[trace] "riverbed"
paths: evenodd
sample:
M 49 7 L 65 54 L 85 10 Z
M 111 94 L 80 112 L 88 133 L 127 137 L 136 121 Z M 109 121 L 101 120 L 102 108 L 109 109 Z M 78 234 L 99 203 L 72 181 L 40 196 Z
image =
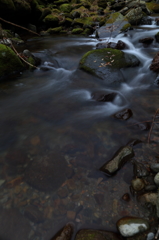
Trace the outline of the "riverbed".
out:
M 61 36 L 52 36 L 40 38 L 34 38 L 27 41 L 25 48 L 31 51 L 36 56 L 42 59 L 41 69 L 37 69 L 33 71 L 25 71 L 15 78 L 0 83 L 0 103 L 1 107 L 0 122 L 1 129 L 0 134 L 0 162 L 1 166 L 0 175 L 0 221 L 2 227 L 0 237 L 10 239 L 20 239 L 49 240 L 68 222 L 73 222 L 75 226 L 75 233 L 82 228 L 91 228 L 111 230 L 116 232 L 116 221 L 125 216 L 148 217 L 147 212 L 139 207 L 137 200 L 130 192 L 129 188 L 133 177 L 133 160 L 125 164 L 113 177 L 109 177 L 99 170 L 102 165 L 112 158 L 116 151 L 134 138 L 143 141 L 134 147 L 135 155 L 134 159 L 145 164 L 158 161 L 159 152 L 158 147 L 159 140 L 157 127 L 154 127 L 149 144 L 148 139 L 149 131 L 153 117 L 159 106 L 159 89 L 154 83 L 157 75 L 148 69 L 159 45 L 154 39 L 152 45 L 144 46 L 138 39 L 150 36 L 153 37 L 159 31 L 153 20 L 152 25 L 143 25 L 128 31 L 126 34 L 120 34 L 114 39 L 108 39 L 116 42 L 121 39 L 129 47 L 124 51 L 135 55 L 142 63 L 137 67 L 122 71 L 126 82 L 114 87 L 108 87 L 104 81 L 79 69 L 79 62 L 82 56 L 88 51 L 95 49 L 99 40 L 93 37 Z M 92 99 L 92 93 L 98 91 L 116 92 L 118 97 L 112 102 L 98 102 Z M 115 113 L 129 107 L 133 113 L 131 120 L 124 121 L 114 118 Z M 129 202 L 123 201 L 122 197 L 125 193 L 129 193 L 131 197 Z M 146 128 L 142 127 L 140 123 L 146 124 Z

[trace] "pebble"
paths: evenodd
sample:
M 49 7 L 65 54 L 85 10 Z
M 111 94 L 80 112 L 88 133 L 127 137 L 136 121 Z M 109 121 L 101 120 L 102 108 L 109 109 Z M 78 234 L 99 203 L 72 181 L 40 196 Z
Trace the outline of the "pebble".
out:
M 0 186 L 2 186 L 5 182 L 5 180 L 4 179 L 0 179 Z
M 147 220 L 141 218 L 131 217 L 123 217 L 125 218 L 121 218 L 117 223 L 117 226 L 120 233 L 123 237 L 131 237 L 139 233 L 141 233 L 145 231 L 149 228 L 149 224 Z
M 72 211 L 67 211 L 67 218 L 71 220 L 74 220 L 76 216 L 76 212 Z
M 159 163 L 153 163 L 150 165 L 150 169 L 155 172 L 157 172 L 155 173 L 159 172 Z
M 135 191 L 139 191 L 143 189 L 145 185 L 143 179 L 139 178 L 135 178 L 137 179 L 133 179 L 131 182 L 131 184 L 133 188 Z
M 154 181 L 157 186 L 159 186 L 159 173 L 157 173 L 154 178 Z
M 149 232 L 151 233 L 148 233 L 147 238 L 146 240 L 153 240 L 155 236 L 153 232 Z

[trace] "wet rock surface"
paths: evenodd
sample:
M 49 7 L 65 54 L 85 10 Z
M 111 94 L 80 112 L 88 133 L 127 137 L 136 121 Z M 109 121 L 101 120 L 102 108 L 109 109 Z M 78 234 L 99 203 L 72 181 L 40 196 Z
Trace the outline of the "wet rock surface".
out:
M 121 239 L 119 235 L 115 233 L 106 231 L 93 230 L 89 229 L 83 229 L 85 230 L 80 230 L 77 234 L 75 238 L 75 240 L 88 240 L 86 239 L 95 240 L 117 240 Z
M 114 117 L 118 119 L 125 120 L 129 119 L 133 114 L 131 110 L 132 109 L 125 109 L 121 111 L 115 114 L 114 113 Z
M 126 146 L 122 148 L 121 148 L 110 161 L 109 161 L 100 168 L 100 170 L 110 175 L 114 174 L 124 163 L 134 156 L 133 150 L 130 146 Z
M 158 73 L 159 71 L 159 64 L 158 66 L 159 60 L 159 51 L 154 57 L 150 66 L 150 70 L 151 70 Z
M 149 224 L 147 220 L 146 219 L 131 217 L 127 217 L 120 219 L 117 223 L 117 227 L 123 237 L 131 237 L 135 235 L 143 232 L 149 229 Z
M 110 93 L 95 92 L 91 94 L 92 98 L 96 100 L 96 101 L 103 102 L 112 102 L 116 97 L 117 95 L 118 94 L 114 92 Z
M 53 153 L 48 156 L 40 160 L 37 159 L 30 163 L 26 169 L 25 174 L 25 179 L 27 183 L 36 188 L 42 191 L 54 191 L 60 187 L 65 180 L 66 178 L 66 170 L 67 166 L 66 162 L 64 158 L 59 156 L 58 154 Z M 60 179 L 59 175 L 61 175 Z
M 122 41 L 120 40 L 116 43 L 112 42 L 108 42 L 104 43 L 103 42 L 99 43 L 96 45 L 96 49 L 110 48 L 115 49 L 122 50 L 126 48 L 126 44 Z

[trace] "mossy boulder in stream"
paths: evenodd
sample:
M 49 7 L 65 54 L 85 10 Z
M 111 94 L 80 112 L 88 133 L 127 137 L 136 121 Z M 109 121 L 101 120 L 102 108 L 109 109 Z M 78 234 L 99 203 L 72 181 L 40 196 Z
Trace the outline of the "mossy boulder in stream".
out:
M 150 11 L 155 13 L 159 13 L 159 3 L 154 2 L 156 1 L 152 1 L 150 2 L 146 2 L 146 6 Z
M 1 44 L 0 45 L 0 79 L 4 77 L 13 73 L 15 73 L 22 70 L 23 69 L 23 65 L 19 58 L 18 57 L 11 48 L 5 45 Z
M 120 71 L 121 68 L 133 67 L 138 66 L 140 62 L 139 61 L 135 56 L 127 53 L 125 53 L 119 50 L 107 48 L 108 49 L 99 49 L 90 51 L 85 54 L 80 61 L 80 66 L 79 64 L 80 69 L 82 69 L 90 73 L 95 75 L 104 80 L 105 80 L 106 84 L 111 84 L 117 82 L 117 83 L 125 81 Z
M 123 27 L 128 24 L 129 24 L 128 19 L 120 13 L 118 12 L 114 13 L 112 13 L 109 18 L 103 26 L 98 29 L 97 29 L 96 33 L 97 37 L 101 38 L 110 37 L 114 37 L 118 35 L 120 31 L 123 31 Z

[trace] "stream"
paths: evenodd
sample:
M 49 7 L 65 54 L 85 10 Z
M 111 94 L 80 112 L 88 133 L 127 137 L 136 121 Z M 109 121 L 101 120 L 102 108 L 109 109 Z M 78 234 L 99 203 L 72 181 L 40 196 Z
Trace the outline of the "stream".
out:
M 68 222 L 74 222 L 75 228 L 75 233 L 82 228 L 90 228 L 117 231 L 116 222 L 123 216 L 147 217 L 147 212 L 139 206 L 136 198 L 130 194 L 130 186 L 133 175 L 133 166 L 131 161 L 126 163 L 113 177 L 108 177 L 98 169 L 111 158 L 116 151 L 133 139 L 139 139 L 143 142 L 134 147 L 135 155 L 134 159 L 144 163 L 157 162 L 159 154 L 158 146 L 159 140 L 158 129 L 154 127 L 149 144 L 147 143 L 149 130 L 143 130 L 141 125 L 128 120 L 124 121 L 114 118 L 113 114 L 126 108 L 130 108 L 133 113 L 132 121 L 140 123 L 147 121 L 147 127 L 159 106 L 159 89 L 154 83 L 157 75 L 148 69 L 152 60 L 159 48 L 159 44 L 154 40 L 152 44 L 145 46 L 138 40 L 142 38 L 153 37 L 159 31 L 152 16 L 152 25 L 141 25 L 125 33 L 119 34 L 115 39 L 108 39 L 114 42 L 121 40 L 129 46 L 124 51 L 135 55 L 141 63 L 138 67 L 125 69 L 122 72 L 126 81 L 118 86 L 108 87 L 104 81 L 79 69 L 79 62 L 82 56 L 88 51 L 95 49 L 99 40 L 93 37 L 53 36 L 29 39 L 25 44 L 25 49 L 29 50 L 36 56 L 42 59 L 42 68 L 47 67 L 49 71 L 37 70 L 24 72 L 14 80 L 10 79 L 0 83 L 0 162 L 1 166 L 0 173 L 0 236 L 4 239 L 49 240 Z M 113 102 L 98 102 L 91 98 L 91 93 L 102 90 L 119 93 Z M 126 192 L 132 196 L 129 202 L 123 201 L 122 197 Z

